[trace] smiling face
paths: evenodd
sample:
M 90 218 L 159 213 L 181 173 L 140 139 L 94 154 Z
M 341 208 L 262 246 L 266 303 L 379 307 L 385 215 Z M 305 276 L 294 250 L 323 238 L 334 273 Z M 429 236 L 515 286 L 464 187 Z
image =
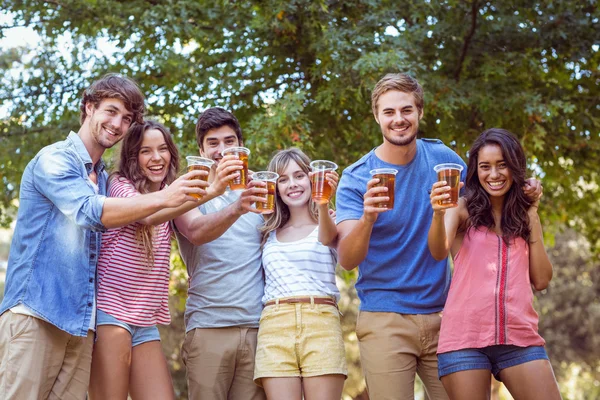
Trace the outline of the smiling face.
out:
M 311 182 L 307 173 L 294 161 L 290 160 L 288 164 L 280 174 L 277 184 L 278 194 L 280 198 L 289 208 L 305 206 L 310 200 L 311 196 Z
M 491 196 L 497 198 L 503 198 L 510 189 L 513 182 L 513 178 L 512 173 L 508 166 L 501 149 L 497 144 L 487 144 L 479 150 L 477 158 L 477 170 L 479 181 L 484 190 Z
M 375 117 L 381 129 L 385 142 L 389 143 L 395 146 L 406 146 L 414 143 L 418 133 L 419 121 L 423 114 L 418 109 L 413 94 L 394 90 L 389 90 L 381 95 L 377 102 L 377 113 Z
M 107 149 L 112 147 L 122 139 L 133 121 L 133 113 L 127 110 L 122 100 L 109 98 L 101 101 L 97 108 L 91 103 L 86 103 L 86 119 L 89 123 L 89 133 L 95 145 L 103 149 Z
M 142 173 L 150 183 L 149 190 L 154 192 L 159 190 L 169 170 L 171 159 L 171 154 L 162 132 L 156 129 L 149 129 L 144 132 L 144 135 L 138 155 L 138 164 Z
M 223 157 L 221 153 L 225 148 L 240 146 L 242 145 L 239 140 L 234 130 L 229 125 L 223 125 L 221 127 L 209 130 L 204 137 L 202 141 L 202 146 L 199 153 L 204 157 L 209 158 L 215 161 L 216 165 Z

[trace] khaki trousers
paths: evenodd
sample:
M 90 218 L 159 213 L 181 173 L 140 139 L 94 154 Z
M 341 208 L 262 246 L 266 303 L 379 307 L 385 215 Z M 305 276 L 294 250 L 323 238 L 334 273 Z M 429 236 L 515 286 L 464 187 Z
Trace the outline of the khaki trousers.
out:
M 437 358 L 436 354 L 441 320 L 440 313 L 416 315 L 400 314 L 389 312 L 359 312 L 356 331 L 358 339 L 362 366 L 366 381 L 368 393 L 371 400 L 414 400 L 415 372 L 423 381 L 429 400 L 447 400 L 448 397 L 438 377 Z
M 85 400 L 89 382 L 93 341 L 93 332 L 86 337 L 73 336 L 38 318 L 8 311 L 0 316 L 0 399 L 13 399 L 17 400 L 42 399 Z
M 189 331 L 186 335 L 182 349 L 182 358 L 187 370 L 188 394 L 190 400 L 262 400 L 266 399 L 263 389 L 257 386 L 253 380 L 258 328 L 227 327 L 225 328 L 197 328 Z

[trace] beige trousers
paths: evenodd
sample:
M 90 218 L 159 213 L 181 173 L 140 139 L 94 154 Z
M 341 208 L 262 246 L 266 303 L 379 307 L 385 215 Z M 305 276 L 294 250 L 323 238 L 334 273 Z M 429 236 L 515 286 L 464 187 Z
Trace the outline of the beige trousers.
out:
M 258 328 L 227 327 L 225 328 L 199 328 L 189 331 L 186 335 L 182 349 L 182 357 L 187 370 L 188 394 L 190 400 L 262 400 L 266 399 L 263 389 L 257 386 L 253 380 Z
M 38 318 L 8 311 L 0 316 L 0 399 L 12 400 L 41 399 L 84 400 L 86 396 L 90 375 L 93 340 L 93 331 L 86 337 L 73 336 Z
M 447 400 L 448 397 L 438 377 L 437 360 L 436 354 L 441 322 L 441 313 L 416 315 L 400 314 L 389 312 L 359 312 L 356 331 L 358 339 L 362 366 L 366 381 L 368 393 L 371 400 L 414 400 L 414 389 L 415 373 L 419 375 L 424 384 L 429 400 Z

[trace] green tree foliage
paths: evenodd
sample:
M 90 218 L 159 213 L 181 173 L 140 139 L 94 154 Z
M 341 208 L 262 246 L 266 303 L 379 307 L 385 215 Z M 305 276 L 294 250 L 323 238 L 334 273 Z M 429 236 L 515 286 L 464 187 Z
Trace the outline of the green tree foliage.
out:
M 424 136 L 440 138 L 464 157 L 473 138 L 484 129 L 498 125 L 518 134 L 526 147 L 532 169 L 542 179 L 545 187 L 544 214 L 545 221 L 567 223 L 585 233 L 597 250 L 600 236 L 597 167 L 600 129 L 599 92 L 600 27 L 596 0 L 534 1 L 445 1 L 403 2 L 364 0 L 226 1 L 92 0 L 2 0 L 2 9 L 13 16 L 15 25 L 32 26 L 42 37 L 36 49 L 13 49 L 0 56 L 1 78 L 0 97 L 10 116 L 0 121 L 2 216 L 7 223 L 6 209 L 18 194 L 18 183 L 25 164 L 39 148 L 66 135 L 69 129 L 78 129 L 78 102 L 82 91 L 95 77 L 112 70 L 134 77 L 148 96 L 149 113 L 169 125 L 185 152 L 195 152 L 193 128 L 196 116 L 205 107 L 219 105 L 234 110 L 242 123 L 256 168 L 264 166 L 273 149 L 295 145 L 320 158 L 331 158 L 344 167 L 381 141 L 370 111 L 370 89 L 385 72 L 406 71 L 415 75 L 426 88 L 426 108 L 421 131 Z
M 600 338 L 597 333 L 600 329 L 600 258 L 591 254 L 589 242 L 578 233 L 569 230 L 556 236 L 556 245 L 548 251 L 554 267 L 554 276 L 549 288 L 542 293 L 538 293 L 536 307 L 540 316 L 539 331 L 546 341 L 550 357 L 556 371 L 564 381 L 571 380 L 575 389 L 588 386 L 583 392 L 586 399 L 600 399 Z M 564 398 L 571 398 L 566 392 Z M 573 370 L 579 370 L 576 375 Z
M 526 148 L 532 172 L 543 181 L 545 193 L 541 209 L 546 231 L 556 232 L 556 227 L 569 225 L 589 238 L 591 255 L 600 251 L 599 155 L 600 133 L 600 27 L 597 0 L 529 1 L 467 1 L 311 0 L 217 1 L 195 0 L 0 0 L 0 9 L 14 20 L 9 26 L 0 26 L 0 38 L 13 26 L 31 26 L 40 36 L 40 42 L 32 48 L 13 48 L 0 53 L 0 225 L 6 225 L 14 214 L 21 175 L 26 164 L 40 148 L 65 136 L 69 130 L 77 130 L 79 101 L 82 91 L 94 79 L 107 72 L 119 72 L 136 79 L 147 96 L 149 113 L 172 129 L 183 154 L 195 153 L 194 124 L 200 110 L 217 105 L 233 110 L 242 124 L 255 168 L 263 168 L 274 149 L 299 146 L 315 157 L 331 159 L 345 167 L 382 141 L 371 113 L 370 90 L 384 73 L 403 71 L 414 74 L 425 87 L 425 114 L 420 126 L 423 137 L 438 137 L 464 157 L 474 138 L 485 128 L 503 127 L 517 134 Z M 598 308 L 597 278 L 591 269 L 583 271 L 568 268 L 556 272 L 561 289 L 553 285 L 541 299 L 542 331 L 552 348 L 560 348 L 550 356 L 562 362 L 578 362 L 594 370 Z M 174 357 L 173 371 L 182 371 Z M 348 342 L 354 340 L 346 328 Z

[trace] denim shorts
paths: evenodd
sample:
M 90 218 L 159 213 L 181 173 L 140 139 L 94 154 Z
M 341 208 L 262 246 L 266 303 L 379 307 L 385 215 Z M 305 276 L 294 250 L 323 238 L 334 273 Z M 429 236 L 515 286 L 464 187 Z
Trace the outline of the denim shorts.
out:
M 544 346 L 538 346 L 520 347 L 512 345 L 495 345 L 477 349 L 472 348 L 454 351 L 438 354 L 438 374 L 439 378 L 456 372 L 477 369 L 485 369 L 490 370 L 496 379 L 500 382 L 499 374 L 503 369 L 536 360 L 548 359 Z
M 132 347 L 151 341 L 160 341 L 160 335 L 157 326 L 143 327 L 125 323 L 97 308 L 97 326 L 106 325 L 112 325 L 121 327 L 127 330 L 132 335 Z

